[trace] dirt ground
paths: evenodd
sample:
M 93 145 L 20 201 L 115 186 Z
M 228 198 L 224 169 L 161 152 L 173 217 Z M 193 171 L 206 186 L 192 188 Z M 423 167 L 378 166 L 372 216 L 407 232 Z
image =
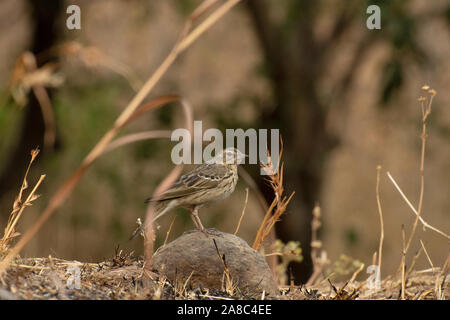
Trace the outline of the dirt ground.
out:
M 188 300 L 205 299 L 218 299 L 222 300 L 239 299 L 311 300 L 338 300 L 371 299 L 381 300 L 390 299 L 396 300 L 401 298 L 401 283 L 400 278 L 389 278 L 382 280 L 380 290 L 369 289 L 367 283 L 355 281 L 348 283 L 331 283 L 326 280 L 307 288 L 303 286 L 280 287 L 280 296 L 268 296 L 263 293 L 245 294 L 236 289 L 232 292 L 228 292 L 198 287 L 194 288 L 188 283 L 174 283 L 160 277 L 149 281 L 143 275 L 143 259 L 121 254 L 109 260 L 98 263 L 85 263 L 54 258 L 32 258 L 16 260 L 0 280 L 0 299 L 59 299 L 66 300 L 89 299 L 113 300 L 132 299 L 184 299 Z M 447 277 L 442 276 L 439 271 L 428 271 L 416 272 L 409 273 L 406 284 L 405 298 L 413 300 L 449 299 L 450 293 Z

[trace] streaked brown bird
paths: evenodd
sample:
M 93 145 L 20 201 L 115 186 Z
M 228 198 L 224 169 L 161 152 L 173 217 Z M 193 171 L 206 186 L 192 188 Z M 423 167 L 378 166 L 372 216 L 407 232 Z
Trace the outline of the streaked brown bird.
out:
M 238 180 L 237 167 L 247 155 L 234 148 L 227 148 L 215 157 L 205 163 L 198 166 L 194 169 L 186 174 L 181 176 L 171 187 L 155 200 L 151 198 L 147 199 L 146 202 L 156 201 L 154 222 L 156 220 L 172 209 L 182 207 L 188 209 L 191 217 L 196 227 L 202 231 L 205 231 L 198 215 L 198 210 L 204 205 L 227 198 L 234 190 Z

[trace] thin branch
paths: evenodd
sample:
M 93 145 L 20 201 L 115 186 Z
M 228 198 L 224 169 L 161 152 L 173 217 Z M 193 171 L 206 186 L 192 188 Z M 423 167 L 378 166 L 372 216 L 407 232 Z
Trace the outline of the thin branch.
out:
M 55 118 L 51 101 L 45 88 L 45 85 L 51 85 L 53 72 L 55 68 L 55 64 L 48 63 L 40 68 L 39 69 L 36 60 L 36 56 L 30 52 L 24 52 L 18 60 L 16 68 L 20 71 L 16 71 L 15 74 L 22 74 L 18 79 L 14 79 L 15 75 L 12 76 L 12 83 L 19 81 L 23 87 L 31 88 L 40 107 L 44 124 L 44 147 L 47 148 L 53 147 L 55 142 Z M 22 66 L 24 73 L 20 72 Z
M 382 210 L 381 205 L 379 189 L 380 179 L 381 166 L 377 166 L 377 173 L 376 192 L 376 196 L 378 209 L 380 220 L 380 238 L 379 242 L 378 259 L 378 264 L 379 272 L 381 273 L 382 254 L 382 250 L 384 238 L 384 226 Z
M 419 216 L 417 211 L 405 195 L 394 179 L 388 171 L 387 174 L 389 178 L 394 185 L 397 190 L 398 191 L 405 201 L 415 214 L 423 225 L 424 227 L 434 231 L 448 239 L 450 239 L 450 236 L 436 228 L 427 223 L 423 218 Z
M 36 199 L 35 193 L 40 185 L 43 181 L 45 179 L 46 175 L 41 175 L 38 181 L 26 199 L 24 203 L 21 207 L 11 226 L 11 228 L 13 231 L 25 207 L 30 205 L 31 201 L 34 199 Z
M 434 269 L 434 265 L 426 249 L 422 240 L 420 240 L 421 245 L 424 251 L 428 261 L 429 262 L 431 267 L 433 268 L 431 269 Z
M 264 197 L 253 178 L 252 177 L 242 166 L 239 166 L 238 171 L 239 176 L 241 177 L 250 188 L 256 195 L 261 208 L 264 214 L 266 213 L 269 207 Z
M 35 149 L 31 151 L 31 158 L 27 167 L 22 183 L 19 193 L 14 202 L 12 211 L 11 212 L 7 224 L 5 228 L 3 237 L 0 241 L 0 253 L 5 250 L 8 246 L 10 240 L 16 236 L 15 228 L 25 208 L 26 207 L 31 205 L 34 200 L 38 198 L 38 197 L 35 193 L 37 189 L 44 179 L 46 175 L 42 175 L 24 202 L 22 199 L 24 190 L 28 188 L 28 184 L 27 179 L 31 166 L 34 161 L 39 153 L 39 149 Z
M 363 262 L 360 267 L 354 272 L 350 280 L 349 281 L 350 284 L 354 282 L 359 273 L 364 269 L 365 265 Z
M 152 131 L 147 131 L 126 135 L 122 137 L 118 138 L 113 141 L 105 148 L 104 153 L 106 153 L 125 145 L 135 142 L 145 140 L 161 138 L 170 138 L 172 131 L 168 130 L 150 130 Z
M 53 110 L 51 101 L 45 88 L 43 85 L 36 85 L 32 87 L 32 89 L 34 94 L 40 106 L 43 117 L 45 130 L 44 133 L 44 148 L 50 148 L 54 147 L 56 134 L 55 131 L 55 118 Z
M 320 250 L 322 247 L 322 242 L 318 238 L 318 231 L 322 224 L 321 221 L 321 207 L 317 203 L 312 212 L 313 217 L 311 221 L 311 234 L 312 232 L 310 247 L 311 245 L 311 259 L 313 263 L 313 273 L 307 281 L 305 285 L 310 286 L 315 282 L 317 278 L 322 272 L 326 264 L 326 259 L 322 259 L 321 255 L 324 252 Z
M 241 0 L 228 0 L 210 15 L 200 24 L 189 33 L 179 44 L 176 48 L 178 54 L 191 45 L 197 38 L 214 24 L 234 6 Z
M 406 277 L 407 279 L 409 275 L 412 271 L 416 263 L 418 258 L 419 258 L 422 251 L 422 248 L 419 248 L 419 249 L 415 255 L 414 256 L 412 260 L 411 264 L 408 269 L 406 273 Z
M 261 211 L 264 217 L 269 207 L 264 197 L 255 181 L 249 173 L 240 165 L 238 168 L 238 174 L 250 188 L 252 192 L 256 195 L 257 199 L 262 211 Z M 276 275 L 277 257 L 273 256 L 268 256 L 267 261 L 271 270 L 274 275 Z M 276 233 L 274 227 L 268 236 L 267 241 L 268 243 L 273 244 L 276 239 Z
M 283 196 L 284 191 L 283 180 L 284 167 L 282 163 L 280 168 L 283 151 L 283 143 L 280 137 L 281 146 L 276 167 L 280 169 L 274 173 L 275 166 L 272 161 L 269 151 L 267 151 L 268 162 L 265 164 L 261 163 L 261 168 L 268 173 L 268 178 L 267 180 L 274 192 L 275 196 L 265 215 L 264 219 L 259 228 L 253 244 L 253 249 L 258 250 L 264 240 L 271 232 L 275 224 L 285 212 L 288 204 L 296 192 L 292 192 L 289 197 Z
M 235 236 L 239 230 L 242 220 L 244 216 L 248 200 L 248 188 L 244 189 L 246 190 L 246 195 L 243 210 L 242 208 L 242 212 L 240 218 L 238 222 L 238 224 L 234 233 Z
M 221 254 L 216 242 L 214 238 L 213 237 L 213 242 L 216 249 L 217 254 L 223 265 L 226 279 L 226 291 L 231 295 L 232 295 L 233 287 L 231 278 L 228 266 L 227 265 L 225 259 L 225 255 L 223 255 Z
M 406 254 L 405 235 L 405 227 L 402 223 L 401 232 L 402 230 L 402 250 L 401 269 L 401 296 L 402 300 L 405 300 L 406 280 Z
M 421 181 L 420 188 L 419 201 L 418 205 L 416 218 L 414 222 L 412 230 L 406 246 L 406 253 L 410 246 L 415 233 L 420 216 L 422 212 L 423 203 L 424 187 L 424 167 L 425 151 L 427 135 L 426 128 L 426 120 L 428 116 L 430 109 L 425 110 L 423 102 L 421 103 L 423 116 L 422 121 L 422 129 L 421 142 L 422 140 L 421 149 L 420 172 L 420 177 Z M 429 106 L 431 107 L 432 97 L 431 98 Z
M 167 243 L 169 235 L 171 231 L 175 221 L 176 217 L 176 215 L 175 215 L 172 220 L 169 227 L 168 231 L 167 231 L 165 239 L 163 245 L 165 245 Z

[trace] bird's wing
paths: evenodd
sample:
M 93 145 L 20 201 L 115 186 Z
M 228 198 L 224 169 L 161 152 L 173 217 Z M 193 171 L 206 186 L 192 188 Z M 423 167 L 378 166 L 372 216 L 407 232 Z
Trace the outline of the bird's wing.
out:
M 202 164 L 186 174 L 181 176 L 171 187 L 158 198 L 158 200 L 169 200 L 178 198 L 193 194 L 200 191 L 217 187 L 219 183 L 233 174 L 233 172 L 225 166 L 218 164 Z M 146 202 L 153 201 L 150 197 Z

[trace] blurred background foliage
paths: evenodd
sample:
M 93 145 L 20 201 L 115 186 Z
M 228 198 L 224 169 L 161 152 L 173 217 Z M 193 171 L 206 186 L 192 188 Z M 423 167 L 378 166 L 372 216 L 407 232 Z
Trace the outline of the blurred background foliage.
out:
M 279 128 L 284 140 L 285 186 L 287 193 L 296 192 L 285 217 L 277 226 L 277 236 L 286 243 L 291 240 L 300 242 L 303 261 L 292 261 L 290 267 L 297 282 L 304 282 L 311 272 L 310 243 L 311 212 L 316 202 L 322 205 L 323 225 L 319 235 L 332 261 L 338 261 L 343 253 L 370 265 L 373 252 L 378 249 L 379 225 L 375 197 L 376 165 L 391 171 L 415 204 L 419 191 L 420 111 L 417 101 L 422 84 L 428 83 L 438 92 L 431 118 L 426 164 L 425 221 L 449 230 L 449 173 L 450 79 L 449 2 L 417 0 L 368 1 L 244 0 L 179 59 L 155 89 L 151 97 L 171 93 L 180 94 L 193 105 L 195 119 L 204 121 L 204 128 Z M 5 223 L 28 161 L 29 149 L 43 145 L 44 124 L 39 103 L 31 92 L 26 106 L 20 107 L 11 96 L 10 76 L 21 53 L 28 50 L 36 54 L 38 67 L 51 63 L 58 63 L 57 72 L 65 78 L 62 86 L 48 89 L 55 117 L 56 140 L 54 145 L 44 149 L 30 176 L 30 182 L 44 172 L 48 176 L 40 192 L 42 196 L 25 214 L 19 229 L 26 230 L 42 210 L 50 196 L 80 163 L 101 136 L 110 128 L 118 114 L 134 94 L 134 84 L 147 78 L 160 63 L 176 40 L 186 18 L 200 2 L 196 0 L 68 1 L 7 1 L 0 3 L 0 62 L 0 227 Z M 144 217 L 144 200 L 171 169 L 170 151 L 174 143 L 166 140 L 141 141 L 116 150 L 101 157 L 85 175 L 70 198 L 27 247 L 23 254 L 34 256 L 54 255 L 62 258 L 95 261 L 112 255 L 116 245 L 141 253 L 142 241 L 127 241 L 138 217 Z M 414 218 L 384 175 L 381 186 L 386 228 L 384 256 L 386 274 L 392 272 L 401 260 L 401 224 L 410 225 Z M 246 185 L 241 181 L 230 200 L 202 210 L 201 215 L 205 225 L 233 233 L 244 203 Z M 125 129 L 122 134 L 153 129 L 166 129 L 184 126 L 179 105 L 172 104 L 146 116 Z M 251 194 L 239 235 L 251 244 L 262 216 L 255 194 Z M 169 240 L 194 226 L 181 208 L 162 220 L 156 244 L 161 245 L 172 218 L 177 217 Z M 449 252 L 444 240 L 423 230 L 419 237 L 424 240 L 434 261 L 441 263 Z M 74 2 L 81 7 L 83 29 L 70 31 L 65 28 L 65 8 Z M 42 54 L 69 41 L 83 48 L 93 47 L 104 56 L 71 55 L 69 50 L 47 55 Z M 381 30 L 367 30 L 366 9 L 372 3 L 381 7 Z M 259 167 L 246 165 L 265 197 L 270 201 L 273 193 L 258 173 Z M 105 61 L 114 61 L 115 69 Z M 426 266 L 426 259 L 417 263 Z

